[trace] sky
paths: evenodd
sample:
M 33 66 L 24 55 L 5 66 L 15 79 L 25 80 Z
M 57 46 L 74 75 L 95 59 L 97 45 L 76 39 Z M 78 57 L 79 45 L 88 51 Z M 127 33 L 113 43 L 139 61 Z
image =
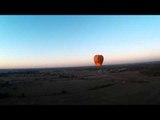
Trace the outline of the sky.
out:
M 156 61 L 160 60 L 160 15 L 93 15 L 0 15 L 0 68 L 19 68 L 54 67 L 61 67 L 84 66 L 90 66 L 95 65 L 93 59 L 94 55 L 99 54 L 104 55 L 104 65 L 126 63 L 139 62 L 152 61 Z

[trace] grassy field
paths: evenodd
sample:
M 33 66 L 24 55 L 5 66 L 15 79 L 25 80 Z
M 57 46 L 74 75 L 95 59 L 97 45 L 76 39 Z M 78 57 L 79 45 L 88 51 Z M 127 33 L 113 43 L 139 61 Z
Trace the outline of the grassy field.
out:
M 160 104 L 160 62 L 154 62 L 152 63 L 131 64 L 117 65 L 111 65 L 100 67 L 93 67 L 95 66 L 87 67 L 64 68 L 50 69 L 41 69 L 7 70 L 1 70 L 0 77 L 0 105 L 133 105 L 140 104 L 144 105 L 153 104 Z

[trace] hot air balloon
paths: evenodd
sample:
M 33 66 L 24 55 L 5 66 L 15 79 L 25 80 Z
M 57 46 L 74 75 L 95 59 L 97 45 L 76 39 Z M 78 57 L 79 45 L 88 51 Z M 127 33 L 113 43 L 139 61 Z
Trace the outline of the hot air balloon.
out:
M 102 66 L 104 58 L 102 55 L 95 55 L 94 57 L 94 61 L 96 66 Z

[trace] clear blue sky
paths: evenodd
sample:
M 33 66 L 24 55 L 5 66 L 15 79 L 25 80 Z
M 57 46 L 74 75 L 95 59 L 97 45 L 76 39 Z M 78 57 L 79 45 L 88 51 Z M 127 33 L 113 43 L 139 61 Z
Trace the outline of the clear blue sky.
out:
M 136 62 L 145 61 L 160 60 L 160 16 L 127 15 L 71 15 L 29 15 L 5 15 L 1 15 L 0 18 L 0 68 L 6 68 L 29 67 L 56 67 L 77 66 L 94 65 L 93 58 L 95 54 L 102 54 L 104 57 L 104 64 L 112 64 L 119 63 Z

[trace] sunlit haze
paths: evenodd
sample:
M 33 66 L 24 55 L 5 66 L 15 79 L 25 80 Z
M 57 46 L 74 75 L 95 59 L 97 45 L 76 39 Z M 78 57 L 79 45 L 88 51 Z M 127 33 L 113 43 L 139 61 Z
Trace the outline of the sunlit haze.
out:
M 95 54 L 102 54 L 104 57 L 104 65 L 124 63 L 140 62 L 151 61 L 156 61 L 160 60 L 160 16 L 134 15 L 78 15 L 13 15 L 1 15 L 0 18 L 0 68 L 25 68 L 48 67 L 61 67 L 84 66 L 90 66 L 94 65 L 93 58 Z

